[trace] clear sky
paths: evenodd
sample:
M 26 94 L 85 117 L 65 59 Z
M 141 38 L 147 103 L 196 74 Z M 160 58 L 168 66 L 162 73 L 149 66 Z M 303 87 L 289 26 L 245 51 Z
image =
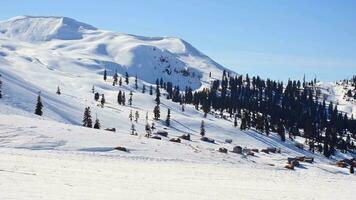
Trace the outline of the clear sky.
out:
M 275 79 L 285 80 L 290 77 L 301 79 L 305 73 L 308 78 L 312 78 L 316 75 L 319 80 L 332 81 L 350 77 L 356 73 L 356 0 L 272 0 L 268 1 L 256 0 L 102 0 L 98 1 L 82 0 L 60 0 L 56 1 L 44 0 L 2 0 L 0 4 L 0 19 L 2 20 L 19 15 L 44 15 L 67 16 L 103 29 L 145 36 L 175 36 L 185 39 L 198 49 L 224 66 L 243 74 L 258 75 Z

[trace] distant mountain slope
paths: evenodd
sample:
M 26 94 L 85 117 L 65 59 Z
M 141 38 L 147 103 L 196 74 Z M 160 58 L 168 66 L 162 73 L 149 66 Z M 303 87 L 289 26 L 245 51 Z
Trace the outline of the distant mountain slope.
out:
M 92 73 L 100 74 L 106 67 L 111 75 L 116 70 L 122 74 L 127 72 L 132 76 L 137 76 L 142 80 L 154 84 L 157 78 L 162 78 L 165 82 L 170 81 L 175 85 L 179 86 L 183 89 L 187 86 L 197 89 L 203 85 L 210 82 L 209 73 L 215 78 L 220 77 L 224 68 L 200 52 L 191 45 L 181 39 L 169 37 L 143 37 L 100 30 L 90 25 L 65 17 L 49 17 L 19 16 L 0 22 L 0 54 L 2 58 L 1 65 L 5 65 L 4 61 L 10 61 L 6 63 L 7 67 L 18 67 L 19 62 L 24 66 L 32 65 L 31 70 L 35 68 L 42 67 L 76 75 L 82 74 L 83 70 L 89 71 Z

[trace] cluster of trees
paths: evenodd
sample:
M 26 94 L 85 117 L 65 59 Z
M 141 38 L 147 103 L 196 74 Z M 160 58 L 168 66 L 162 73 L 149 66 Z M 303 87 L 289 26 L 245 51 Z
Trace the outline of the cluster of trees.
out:
M 318 89 L 315 85 L 317 81 L 315 80 L 308 82 L 294 81 L 290 80 L 285 84 L 281 82 L 268 79 L 264 80 L 259 77 L 239 76 L 232 76 L 224 70 L 222 79 L 213 81 L 210 88 L 206 88 L 200 91 L 193 92 L 191 88 L 187 87 L 184 94 L 179 93 L 179 88 L 175 87 L 171 87 L 171 82 L 164 83 L 160 82 L 156 85 L 166 89 L 169 97 L 173 99 L 174 94 L 172 88 L 178 89 L 178 96 L 175 101 L 188 104 L 193 104 L 196 109 L 201 109 L 205 114 L 205 116 L 213 110 L 225 118 L 229 117 L 233 119 L 235 128 L 237 125 L 237 118 L 241 119 L 240 128 L 243 130 L 253 128 L 268 135 L 271 131 L 277 132 L 280 136 L 283 142 L 287 136 L 292 139 L 296 136 L 300 136 L 304 137 L 311 151 L 318 150 L 328 157 L 338 149 L 342 151 L 355 150 L 356 130 L 356 120 L 339 111 L 337 106 L 331 103 L 327 104 L 325 100 L 320 97 Z
M 96 118 L 94 125 L 93 127 L 92 123 L 92 119 L 90 107 L 86 107 L 84 112 L 83 121 L 82 119 L 83 125 L 84 126 L 89 128 L 100 129 L 101 125 L 100 124 L 99 119 Z

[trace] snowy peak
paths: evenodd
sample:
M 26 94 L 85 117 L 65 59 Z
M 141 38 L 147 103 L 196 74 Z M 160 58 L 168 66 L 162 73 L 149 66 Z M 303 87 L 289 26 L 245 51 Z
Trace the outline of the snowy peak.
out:
M 70 18 L 64 17 L 56 17 L 34 16 L 18 16 L 5 21 L 0 22 L 0 36 L 3 36 L 28 42 L 33 42 L 48 41 L 54 39 L 67 40 L 71 40 L 82 39 L 83 33 L 87 30 L 96 30 L 96 28 L 92 26 L 75 20 Z

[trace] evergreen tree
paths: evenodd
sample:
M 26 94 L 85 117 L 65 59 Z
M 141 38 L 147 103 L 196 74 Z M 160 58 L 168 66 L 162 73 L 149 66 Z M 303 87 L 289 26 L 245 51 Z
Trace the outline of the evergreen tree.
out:
M 130 112 L 129 117 L 130 121 L 133 121 L 133 114 L 131 109 Z
M 101 107 L 104 107 L 104 105 L 106 101 L 103 93 L 102 95 L 101 100 L 100 104 L 101 102 Z
M 135 121 L 137 124 L 139 117 L 139 112 L 137 110 L 135 113 Z
M 237 116 L 235 114 L 234 119 L 234 127 L 237 127 L 238 123 L 237 122 Z
M 285 139 L 285 129 L 281 120 L 280 120 L 278 124 L 277 132 L 281 138 L 281 139 L 284 143 Z
M 129 76 L 127 72 L 125 74 L 125 82 L 128 86 L 129 82 Z
M 133 99 L 132 98 L 133 94 L 131 90 L 129 94 L 130 96 L 128 102 L 129 102 L 129 106 L 132 106 L 132 103 Z
M 352 164 L 351 163 L 350 170 L 350 174 L 354 174 L 354 168 Z
M 101 126 L 98 118 L 97 120 L 96 118 L 95 123 L 93 127 L 95 129 L 100 129 Z
M 119 82 L 119 86 L 122 86 L 122 77 L 120 77 Z
M 105 68 L 103 76 L 104 81 L 108 80 L 107 79 L 107 72 Z
M 132 122 L 131 129 L 131 135 L 137 135 L 135 126 Z
M 149 92 L 150 95 L 153 95 L 153 87 L 154 86 L 150 85 Z
M 39 93 L 37 100 L 37 102 L 35 110 L 35 114 L 41 116 L 43 115 L 43 110 L 42 112 L 43 105 L 42 103 L 40 94 Z
M 92 89 L 92 93 L 95 93 L 95 88 L 93 84 Z
M 145 93 L 146 91 L 146 86 L 144 84 L 142 88 L 142 93 Z
M 136 91 L 138 88 L 138 84 L 137 75 L 135 75 L 135 87 Z
M 56 94 L 60 95 L 61 93 L 59 86 L 58 85 Z
M 160 92 L 159 87 L 157 84 L 156 91 L 156 96 L 155 101 L 158 106 L 160 103 Z
M 90 107 L 86 107 L 84 113 L 83 119 L 82 123 L 83 121 L 83 126 L 87 127 L 92 128 L 92 121 Z
M 95 102 L 96 101 L 98 101 L 100 96 L 98 92 L 97 91 L 94 95 Z
M 166 126 L 169 127 L 170 125 L 170 110 L 168 107 L 166 120 L 165 123 L 166 121 Z
M 122 96 L 122 100 L 121 101 L 122 105 L 125 105 L 126 103 L 125 92 L 123 92 Z
M 205 124 L 203 119 L 201 122 L 200 130 L 200 134 L 203 138 L 204 137 L 206 132 L 205 129 Z
M 113 86 L 115 86 L 118 82 L 118 77 L 117 70 L 115 70 L 115 72 L 113 76 Z
M 120 106 L 122 103 L 122 94 L 121 89 L 118 93 L 117 100 L 117 101 Z
M 160 109 L 159 105 L 156 105 L 154 108 L 154 119 L 157 120 L 160 118 Z

